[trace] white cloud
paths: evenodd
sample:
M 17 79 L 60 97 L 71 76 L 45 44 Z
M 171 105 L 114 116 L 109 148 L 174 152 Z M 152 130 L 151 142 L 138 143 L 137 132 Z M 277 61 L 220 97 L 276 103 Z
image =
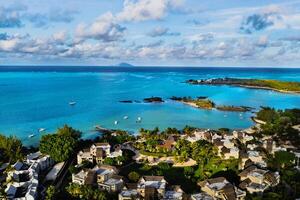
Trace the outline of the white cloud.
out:
M 109 12 L 102 15 L 98 18 L 93 23 L 89 25 L 83 24 L 78 25 L 76 31 L 76 36 L 82 39 L 93 39 L 100 40 L 105 42 L 109 42 L 119 40 L 123 37 L 124 32 L 126 28 L 122 26 L 115 22 L 114 16 L 112 15 L 113 14 Z
M 139 22 L 137 21 L 154 20 L 159 20 L 166 16 L 166 15 L 169 10 L 178 11 L 182 10 L 184 7 L 185 0 L 125 0 L 123 6 L 123 10 L 119 13 L 116 16 L 117 20 L 120 21 L 134 21 Z

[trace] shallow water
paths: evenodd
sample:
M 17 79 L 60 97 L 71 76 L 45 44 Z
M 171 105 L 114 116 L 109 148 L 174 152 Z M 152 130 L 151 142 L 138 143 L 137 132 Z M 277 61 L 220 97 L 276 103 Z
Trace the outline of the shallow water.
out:
M 172 96 L 206 96 L 218 104 L 231 105 L 240 105 L 258 108 L 262 106 L 270 106 L 282 109 L 287 108 L 300 107 L 300 95 L 279 93 L 270 91 L 224 86 L 203 86 L 189 85 L 182 82 L 188 79 L 212 78 L 223 77 L 260 78 L 300 81 L 300 69 L 272 69 L 226 68 L 143 68 L 73 67 L 28 67 L 22 68 L 0 67 L 0 132 L 7 135 L 13 134 L 18 136 L 27 145 L 36 145 L 42 134 L 54 132 L 57 127 L 68 124 L 84 132 L 84 137 L 92 137 L 96 135 L 92 130 L 94 125 L 98 124 L 108 128 L 119 128 L 134 132 L 141 128 L 153 128 L 157 126 L 161 128 L 172 127 L 182 128 L 186 125 L 208 128 L 219 128 L 223 127 L 234 128 L 247 128 L 253 124 L 250 119 L 251 113 L 244 114 L 241 118 L 240 113 L 232 112 L 211 111 L 196 109 L 167 99 Z M 159 96 L 167 100 L 162 104 L 150 104 L 138 103 L 129 104 L 117 102 L 121 100 L 139 100 L 152 96 Z M 142 123 L 135 123 L 138 116 L 143 118 Z M 48 129 L 43 133 L 38 132 L 39 127 Z M 69 101 L 77 101 L 76 106 L 70 106 Z M 36 134 L 32 139 L 27 137 L 31 134 Z M 125 115 L 130 117 L 126 120 L 122 119 Z M 119 121 L 118 125 L 113 124 L 115 120 Z

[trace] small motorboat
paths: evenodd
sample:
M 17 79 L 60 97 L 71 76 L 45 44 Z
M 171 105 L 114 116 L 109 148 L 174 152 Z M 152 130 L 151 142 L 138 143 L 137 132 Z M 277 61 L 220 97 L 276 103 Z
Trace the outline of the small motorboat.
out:
M 117 119 L 115 122 L 114 120 L 114 124 L 117 125 L 118 123 Z
M 76 105 L 76 102 L 74 101 L 72 101 L 68 103 L 70 104 L 68 105 L 72 106 Z
M 128 116 L 124 116 L 123 119 L 126 119 L 124 120 L 128 119 Z
M 39 132 L 43 132 L 47 129 L 43 128 L 38 129 Z
M 140 123 L 142 120 L 142 118 L 140 117 L 138 117 L 136 123 Z
M 30 138 L 31 138 L 35 136 L 34 134 L 31 134 L 27 137 Z

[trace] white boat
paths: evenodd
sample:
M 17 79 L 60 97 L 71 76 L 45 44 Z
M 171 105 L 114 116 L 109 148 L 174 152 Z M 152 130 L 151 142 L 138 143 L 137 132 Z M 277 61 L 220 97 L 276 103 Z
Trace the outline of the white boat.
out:
M 138 117 L 136 123 L 140 123 L 142 120 L 142 118 L 140 117 Z
M 118 123 L 118 121 L 115 121 L 114 124 L 117 125 Z
M 123 119 L 126 119 L 124 120 L 128 119 L 128 116 L 124 116 Z
M 70 103 L 69 101 L 69 105 L 73 106 L 74 105 L 77 103 L 75 101 L 71 101 Z
M 31 138 L 35 136 L 36 135 L 32 134 L 27 137 L 30 138 Z
M 37 131 L 42 132 L 43 132 L 47 129 L 44 128 L 41 128 Z

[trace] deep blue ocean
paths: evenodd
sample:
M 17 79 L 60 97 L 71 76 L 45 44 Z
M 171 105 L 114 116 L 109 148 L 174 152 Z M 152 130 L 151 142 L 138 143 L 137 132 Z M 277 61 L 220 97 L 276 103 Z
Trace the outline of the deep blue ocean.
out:
M 254 113 L 241 114 L 234 112 L 228 112 L 201 110 L 168 100 L 172 96 L 189 96 L 194 97 L 207 96 L 217 104 L 224 105 L 236 105 L 253 107 L 257 109 L 261 106 L 269 106 L 281 109 L 288 108 L 300 107 L 300 95 L 292 94 L 284 94 L 271 91 L 259 90 L 225 86 L 205 86 L 189 85 L 182 82 L 188 79 L 227 77 L 273 79 L 292 81 L 300 81 L 300 69 L 222 68 L 204 67 L 206 68 L 169 67 L 45 67 L 1 67 L 0 68 L 0 133 L 7 135 L 15 135 L 21 139 L 25 145 L 37 145 L 41 135 L 54 132 L 60 126 L 67 124 L 82 131 L 87 139 L 98 134 L 92 130 L 95 125 L 101 125 L 108 128 L 124 129 L 134 133 L 141 128 L 153 128 L 157 126 L 161 128 L 171 127 L 182 128 L 187 125 L 205 128 L 217 128 L 226 127 L 234 129 L 246 128 L 254 124 L 250 118 Z M 167 102 L 160 104 L 151 104 L 139 103 L 127 104 L 118 102 L 122 100 L 140 100 L 153 96 L 163 97 Z M 69 101 L 77 101 L 76 106 L 70 106 Z M 142 117 L 142 123 L 136 123 L 137 117 Z M 46 128 L 45 132 L 39 133 L 38 128 Z M 116 120 L 120 121 L 117 125 L 113 124 Z M 32 133 L 36 137 L 29 138 Z M 122 118 L 128 116 L 127 120 Z

